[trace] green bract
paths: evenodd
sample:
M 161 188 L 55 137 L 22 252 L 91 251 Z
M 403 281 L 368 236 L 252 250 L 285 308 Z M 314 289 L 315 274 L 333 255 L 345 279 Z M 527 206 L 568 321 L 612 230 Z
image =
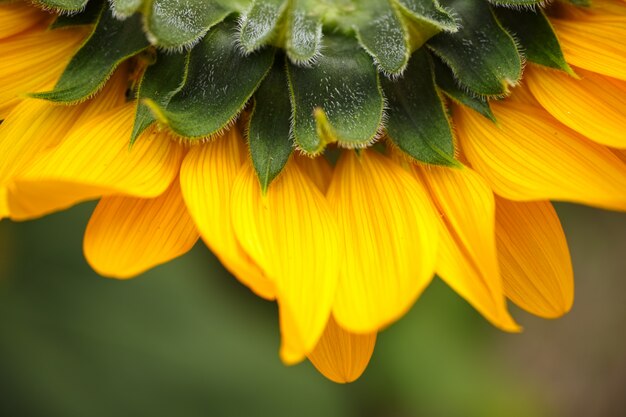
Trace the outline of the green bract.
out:
M 37 0 L 42 7 L 62 12 L 50 28 L 58 31 L 70 25 L 93 25 L 92 33 L 74 56 L 52 92 L 34 93 L 33 97 L 72 104 L 94 96 L 121 63 L 129 59 L 142 76 L 129 93 L 137 102 L 131 145 L 150 125 L 157 124 L 190 143 L 218 135 L 244 112 L 248 115 L 246 129 L 252 160 L 264 191 L 278 175 L 296 148 L 307 155 L 321 154 L 328 145 L 351 148 L 368 147 L 382 136 L 410 158 L 421 163 L 457 166 L 453 130 L 446 107 L 447 99 L 464 105 L 495 121 L 488 101 L 505 96 L 520 79 L 524 60 L 571 73 L 550 23 L 540 7 L 544 2 L 535 0 L 108 0 Z M 571 0 L 580 5 L 584 0 Z

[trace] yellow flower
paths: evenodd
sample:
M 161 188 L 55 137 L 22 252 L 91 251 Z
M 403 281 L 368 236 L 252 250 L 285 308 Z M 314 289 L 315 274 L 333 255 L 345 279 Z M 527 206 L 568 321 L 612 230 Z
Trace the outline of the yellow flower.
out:
M 89 100 L 68 107 L 28 97 L 27 93 L 50 90 L 89 33 L 83 25 L 49 31 L 52 16 L 23 3 L 0 4 L 0 129 L 0 216 L 20 220 L 36 218 L 87 200 L 100 199 L 88 225 L 84 240 L 84 255 L 95 271 L 107 277 L 130 278 L 188 252 L 200 237 L 231 273 L 262 298 L 278 302 L 282 340 L 280 355 L 286 364 L 298 363 L 307 357 L 324 375 L 336 382 L 351 382 L 362 374 L 373 352 L 377 333 L 405 315 L 436 274 L 494 325 L 508 332 L 521 330 L 507 310 L 507 299 L 535 315 L 554 319 L 571 309 L 574 294 L 572 269 L 563 229 L 549 200 L 576 202 L 613 210 L 626 210 L 626 42 L 626 3 L 605 0 L 586 10 L 567 5 L 552 7 L 550 17 L 574 76 L 529 63 L 522 82 L 507 99 L 490 101 L 497 124 L 461 104 L 451 105 L 459 167 L 421 164 L 405 157 L 395 146 L 340 151 L 336 164 L 321 156 L 292 155 L 279 176 L 264 190 L 259 182 L 239 122 L 214 138 L 195 144 L 178 140 L 166 129 L 151 127 L 129 148 L 137 102 L 125 99 L 129 83 L 136 81 L 135 68 L 129 62 L 120 65 L 102 91 Z

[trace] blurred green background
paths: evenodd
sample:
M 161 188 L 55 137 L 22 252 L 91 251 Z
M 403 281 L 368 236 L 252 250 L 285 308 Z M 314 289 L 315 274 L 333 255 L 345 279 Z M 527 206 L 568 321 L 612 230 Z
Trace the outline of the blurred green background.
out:
M 572 313 L 554 322 L 535 318 L 519 310 L 512 311 L 526 330 L 520 335 L 507 335 L 490 326 L 440 281 L 435 281 L 405 318 L 381 334 L 369 369 L 358 382 L 344 387 L 325 380 L 308 362 L 294 367 L 283 367 L 277 356 L 279 337 L 275 306 L 254 296 L 225 271 L 209 251 L 200 243 L 187 255 L 127 282 L 104 279 L 92 272 L 82 258 L 81 238 L 93 204 L 87 204 L 30 223 L 0 222 L 0 415 L 13 417 L 238 416 L 478 417 L 617 416 L 626 411 L 626 301 L 626 215 L 567 205 L 558 207 L 570 244 L 576 275 L 576 300 Z

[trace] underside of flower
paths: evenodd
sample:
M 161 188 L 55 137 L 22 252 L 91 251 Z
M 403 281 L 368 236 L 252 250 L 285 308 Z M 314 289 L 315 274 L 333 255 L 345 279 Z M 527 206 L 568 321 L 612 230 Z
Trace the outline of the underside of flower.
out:
M 250 153 L 264 190 L 282 170 L 294 148 L 310 156 L 320 155 L 329 144 L 350 148 L 367 148 L 385 135 L 394 146 L 412 160 L 429 164 L 457 166 L 453 128 L 446 109 L 448 100 L 456 101 L 495 121 L 488 100 L 504 97 L 520 80 L 525 59 L 572 74 L 540 1 L 530 0 L 419 0 L 233 0 L 109 0 L 38 0 L 39 5 L 62 13 L 51 26 L 56 30 L 75 25 L 93 24 L 92 33 L 70 62 L 53 91 L 36 93 L 32 96 L 71 105 L 88 99 L 100 90 L 117 67 L 129 59 L 136 68 L 137 77 L 128 96 L 139 98 L 131 142 L 155 122 L 175 136 L 189 142 L 208 140 L 220 134 L 245 113 Z M 558 14 L 558 5 L 548 11 Z

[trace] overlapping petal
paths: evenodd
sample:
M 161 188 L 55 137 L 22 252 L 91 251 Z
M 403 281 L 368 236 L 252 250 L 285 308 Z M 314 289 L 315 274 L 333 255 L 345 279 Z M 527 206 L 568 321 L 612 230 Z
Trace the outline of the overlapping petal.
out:
M 504 293 L 519 306 L 536 315 L 548 318 L 558 317 L 569 311 L 572 305 L 574 296 L 573 274 L 567 242 L 558 217 L 551 204 L 547 201 L 533 202 L 513 202 L 497 196 L 496 201 L 496 231 L 498 254 L 504 285 Z
M 336 320 L 342 327 L 357 333 L 373 332 L 400 318 L 409 309 L 433 276 L 438 241 L 436 225 L 436 215 L 425 191 L 413 176 L 390 159 L 374 151 L 368 150 L 358 153 L 351 151 L 344 152 L 335 168 L 333 179 L 328 192 L 328 198 L 341 228 L 344 255 L 342 260 L 339 285 L 333 310 Z
M 613 153 L 605 147 L 593 142 L 558 122 L 542 109 L 521 103 L 506 101 L 494 103 L 492 107 L 498 121 L 496 125 L 469 109 L 456 106 L 454 114 L 462 147 L 473 168 L 480 173 L 495 192 L 508 199 L 522 201 L 551 199 L 575 202 L 619 210 L 626 210 L 626 173 L 623 162 Z
M 508 313 L 497 256 L 495 236 L 495 206 L 493 193 L 481 177 L 470 169 L 465 167 L 461 169 L 440 167 L 416 167 L 416 172 L 423 180 L 441 215 L 439 255 L 436 269 L 439 276 L 496 326 L 508 331 L 518 331 L 519 327 Z
M 274 284 L 265 276 L 263 272 L 245 252 L 237 240 L 231 221 L 231 191 L 246 155 L 245 145 L 237 129 L 231 129 L 227 134 L 208 143 L 193 147 L 186 156 L 181 167 L 180 180 L 183 195 L 190 212 L 206 244 L 229 270 L 242 282 L 259 295 L 267 299 L 275 298 Z
M 49 19 L 49 17 L 46 13 L 35 8 L 20 2 L 15 2 L 11 3 L 0 3 L 0 41 L 5 38 L 18 34 L 36 25 L 41 22 Z
M 167 191 L 162 195 L 152 199 L 118 196 L 102 198 L 92 215 L 86 230 L 84 241 L 84 251 L 86 259 L 95 271 L 104 276 L 119 278 L 131 278 L 155 266 L 171 260 L 189 251 L 193 246 L 199 237 L 196 227 L 185 206 L 178 181 L 174 181 Z
M 184 151 L 182 146 L 172 141 L 167 134 L 151 131 L 147 133 L 131 148 L 129 142 L 133 119 L 133 105 L 129 103 L 84 122 L 69 134 L 59 146 L 44 154 L 10 186 L 9 205 L 12 217 L 18 219 L 32 218 L 71 206 L 76 203 L 101 196 L 119 193 L 146 198 L 155 197 L 163 193 L 178 174 Z
M 283 340 L 281 355 L 285 362 L 292 363 L 303 359 L 305 355 L 313 350 L 327 323 L 335 293 L 341 256 L 337 225 L 326 200 L 315 184 L 296 163 L 290 161 L 276 180 L 271 184 L 266 194 L 262 194 L 261 188 L 250 162 L 248 160 L 234 183 L 231 199 L 233 226 L 238 240 L 251 257 L 261 266 L 266 275 L 275 283 L 281 318 L 281 329 Z
M 626 125 L 626 82 L 580 69 L 573 69 L 582 78 L 578 80 L 562 72 L 537 68 L 530 66 L 526 72 L 526 80 L 531 91 L 544 108 L 565 125 L 598 143 L 613 147 L 626 148 L 626 135 L 623 130 Z M 626 54 L 624 60 L 626 66 Z

